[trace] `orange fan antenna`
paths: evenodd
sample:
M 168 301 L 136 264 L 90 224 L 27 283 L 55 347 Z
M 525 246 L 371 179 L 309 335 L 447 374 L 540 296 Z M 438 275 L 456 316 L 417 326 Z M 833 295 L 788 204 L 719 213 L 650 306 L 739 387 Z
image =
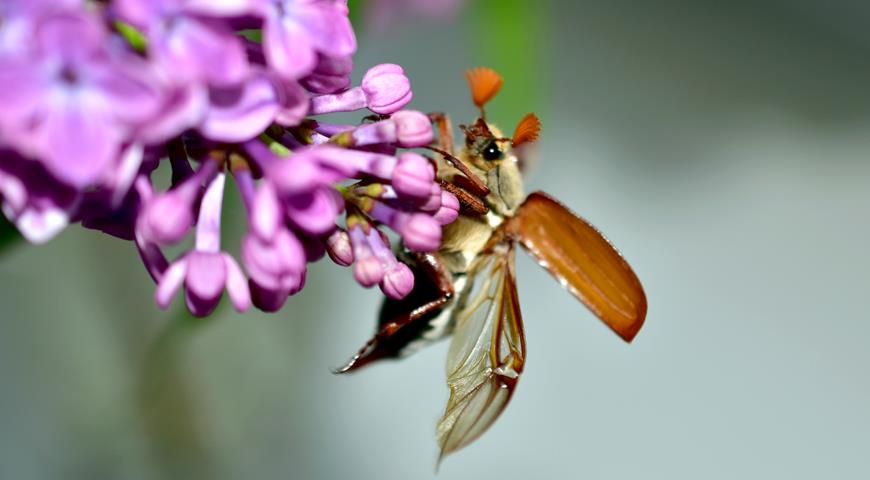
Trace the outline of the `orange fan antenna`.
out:
M 483 106 L 493 98 L 498 92 L 503 84 L 503 80 L 501 76 L 491 68 L 483 67 L 477 67 L 467 71 L 466 76 L 471 92 L 474 103 L 481 110 L 482 116 L 484 111 Z
M 540 135 L 541 129 L 541 123 L 538 117 L 533 113 L 528 113 L 518 123 L 511 140 L 513 148 L 523 144 L 536 141 Z

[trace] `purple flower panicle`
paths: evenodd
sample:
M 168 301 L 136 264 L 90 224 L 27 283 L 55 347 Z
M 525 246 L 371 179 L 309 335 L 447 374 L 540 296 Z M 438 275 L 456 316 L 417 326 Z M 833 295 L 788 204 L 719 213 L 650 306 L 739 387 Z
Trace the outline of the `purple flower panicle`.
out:
M 43 243 L 73 222 L 134 242 L 146 269 L 156 282 L 155 302 L 164 309 L 182 292 L 188 309 L 197 316 L 212 313 L 226 293 L 234 309 L 276 311 L 305 285 L 308 264 L 327 255 L 338 265 L 350 267 L 361 286 L 378 286 L 389 297 L 401 298 L 412 290 L 415 276 L 394 254 L 386 230 L 392 230 L 408 249 L 421 251 L 438 249 L 442 226 L 457 218 L 459 201 L 439 186 L 432 159 L 406 149 L 427 146 L 434 138 L 428 115 L 404 108 L 414 96 L 408 78 L 400 65 L 382 64 L 368 69 L 357 87 L 350 82 L 356 43 L 345 0 L 107 0 L 102 2 L 30 0 L 10 0 L 0 5 L 0 207 L 30 242 Z M 221 246 L 223 198 L 228 179 L 234 182 L 245 208 L 247 224 L 237 259 Z M 379 117 L 356 125 L 333 125 L 312 117 L 323 113 L 362 111 Z M 151 175 L 164 162 L 171 170 L 171 185 L 158 187 Z M 163 249 L 192 237 L 192 246 L 169 262 Z M 262 42 L 251 41 L 241 31 L 261 30 Z

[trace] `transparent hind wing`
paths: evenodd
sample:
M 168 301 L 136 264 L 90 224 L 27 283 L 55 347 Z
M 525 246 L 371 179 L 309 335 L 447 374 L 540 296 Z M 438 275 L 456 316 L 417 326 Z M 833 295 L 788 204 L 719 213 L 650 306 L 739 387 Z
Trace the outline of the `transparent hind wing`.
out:
M 471 271 L 476 283 L 464 303 L 457 306 L 456 323 L 447 363 L 447 379 L 450 395 L 445 412 L 437 427 L 437 440 L 441 449 L 441 458 L 471 443 L 488 429 L 503 411 L 512 396 L 525 362 L 526 349 L 514 273 L 514 243 L 499 243 L 480 257 Z

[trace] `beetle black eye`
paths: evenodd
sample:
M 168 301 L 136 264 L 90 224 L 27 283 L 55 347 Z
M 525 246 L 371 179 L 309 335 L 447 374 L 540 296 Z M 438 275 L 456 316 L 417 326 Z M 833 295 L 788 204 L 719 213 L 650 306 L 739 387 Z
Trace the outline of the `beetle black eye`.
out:
M 482 154 L 483 158 L 489 161 L 493 161 L 498 159 L 502 157 L 502 152 L 494 141 L 490 143 L 483 149 Z

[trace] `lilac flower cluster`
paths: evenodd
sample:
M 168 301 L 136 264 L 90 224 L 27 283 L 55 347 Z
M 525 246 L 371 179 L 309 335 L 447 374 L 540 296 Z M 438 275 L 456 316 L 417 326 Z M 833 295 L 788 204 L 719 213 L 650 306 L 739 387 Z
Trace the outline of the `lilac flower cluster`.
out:
M 304 286 L 307 264 L 328 254 L 338 265 L 353 266 L 356 279 L 367 288 L 378 284 L 385 294 L 399 299 L 411 290 L 414 276 L 394 255 L 382 227 L 390 227 L 411 250 L 426 251 L 438 248 L 442 226 L 458 216 L 458 200 L 438 186 L 432 161 L 408 149 L 428 145 L 434 137 L 429 117 L 404 108 L 413 97 L 408 79 L 400 66 L 384 63 L 368 70 L 359 86 L 351 86 L 352 56 L 357 47 L 345 0 L 4 0 L 0 5 L 0 197 L 4 213 L 32 243 L 46 242 L 73 221 L 134 242 L 149 273 L 157 284 L 155 299 L 165 309 L 183 286 L 188 309 L 196 315 L 207 315 L 216 307 L 225 289 L 235 309 L 275 311 Z M 237 261 L 221 245 L 221 220 L 226 178 L 233 178 L 244 204 L 248 225 Z M 317 121 L 310 116 L 364 109 L 377 114 L 358 125 L 338 125 Z M 192 247 L 170 262 L 165 258 L 164 248 L 192 237 Z M 162 164 L 171 170 L 171 186 L 157 187 L 154 173 Z

